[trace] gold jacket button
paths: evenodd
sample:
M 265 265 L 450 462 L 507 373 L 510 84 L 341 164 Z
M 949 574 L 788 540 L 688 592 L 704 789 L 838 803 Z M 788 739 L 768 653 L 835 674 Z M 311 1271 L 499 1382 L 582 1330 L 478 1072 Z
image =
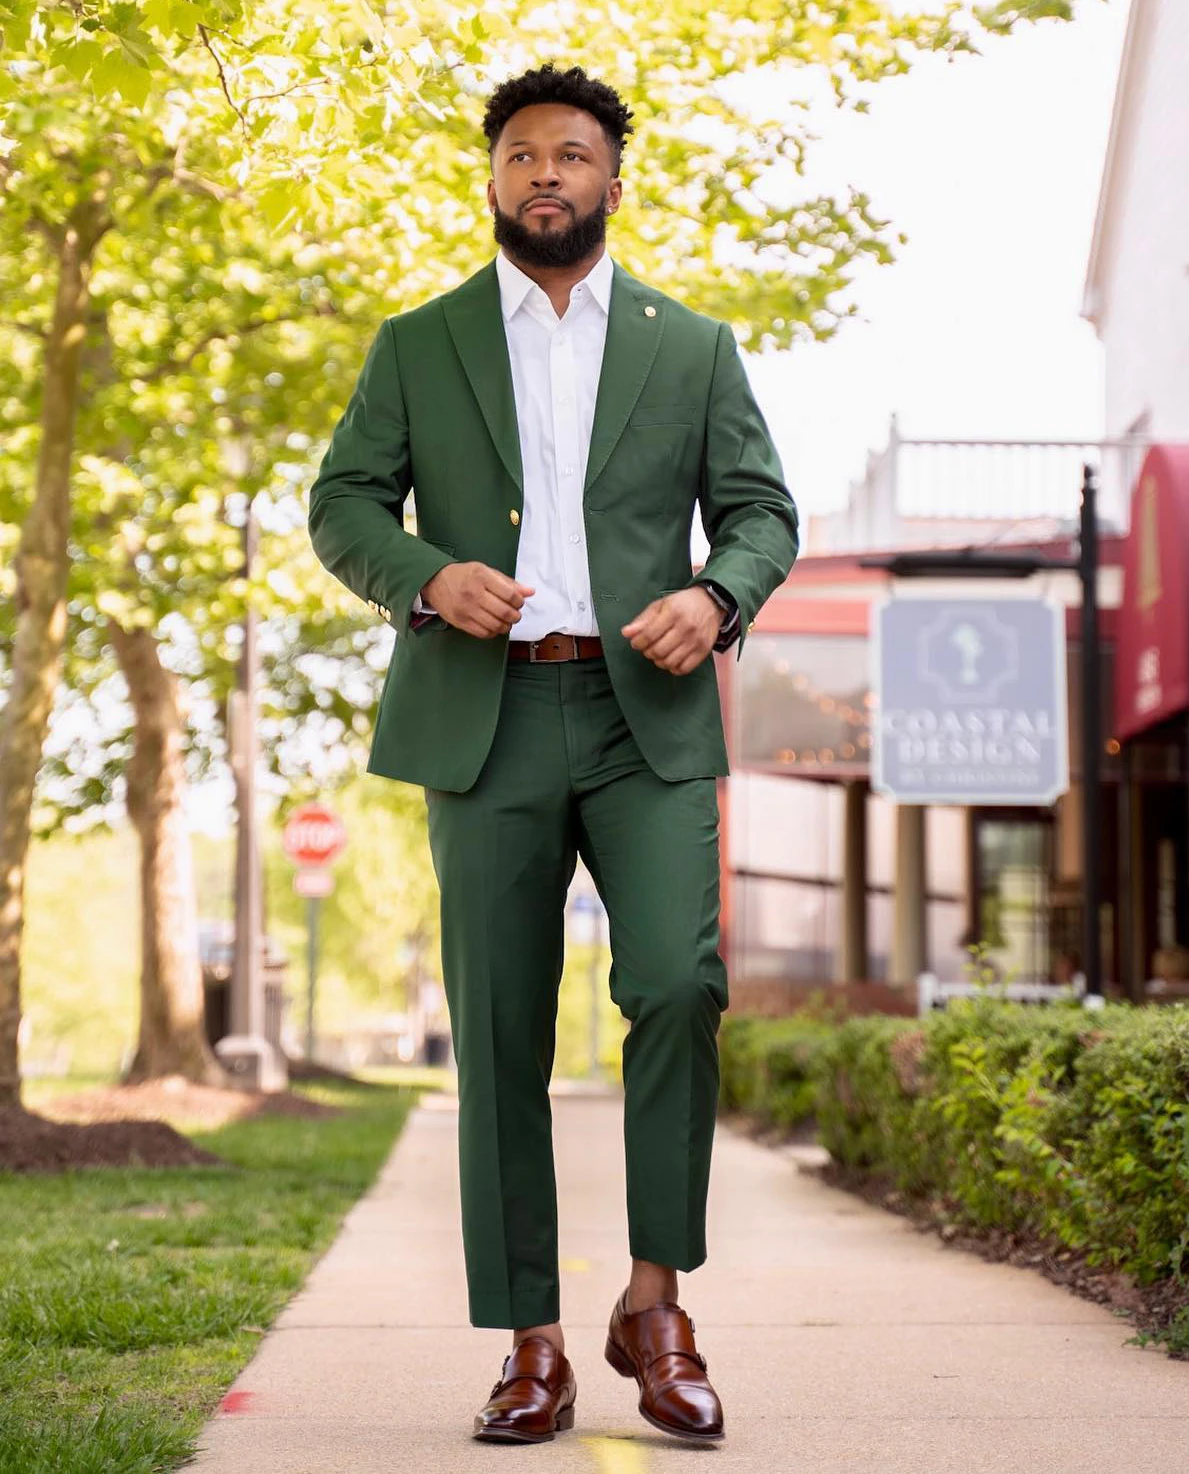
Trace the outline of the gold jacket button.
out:
M 509 516 L 510 521 L 513 526 L 519 526 L 520 522 L 520 513 L 515 509 L 510 509 Z
M 755 629 L 755 621 L 751 621 L 747 627 L 749 633 Z
M 644 312 L 646 316 L 651 318 L 656 316 L 656 309 L 652 305 L 644 307 Z
M 369 608 L 373 613 L 379 613 L 379 607 L 376 601 L 368 599 L 367 604 Z

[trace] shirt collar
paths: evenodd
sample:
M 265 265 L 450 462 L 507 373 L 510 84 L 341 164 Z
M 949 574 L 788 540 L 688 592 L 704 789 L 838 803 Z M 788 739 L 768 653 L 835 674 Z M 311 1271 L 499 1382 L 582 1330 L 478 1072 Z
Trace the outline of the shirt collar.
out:
M 496 267 L 499 285 L 502 315 L 506 324 L 521 307 L 532 290 L 542 291 L 537 284 L 514 264 L 501 248 L 496 257 Z M 603 255 L 583 280 L 591 295 L 606 315 L 609 312 L 613 273 L 613 261 L 605 249 Z

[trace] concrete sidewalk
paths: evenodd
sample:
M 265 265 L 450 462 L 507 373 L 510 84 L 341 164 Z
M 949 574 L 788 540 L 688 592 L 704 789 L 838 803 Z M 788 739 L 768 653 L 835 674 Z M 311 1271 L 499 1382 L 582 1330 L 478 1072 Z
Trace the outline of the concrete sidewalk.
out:
M 682 1281 L 682 1293 L 725 1407 L 728 1439 L 718 1449 L 685 1446 L 652 1430 L 635 1412 L 635 1386 L 614 1374 L 601 1358 L 608 1315 L 627 1275 L 620 1101 L 562 1097 L 555 1101 L 566 1344 L 578 1378 L 577 1427 L 543 1446 L 477 1444 L 469 1438 L 472 1417 L 497 1379 L 508 1337 L 467 1326 L 458 1215 L 454 1117 L 447 1097 L 428 1097 L 412 1117 L 378 1184 L 351 1212 L 340 1237 L 278 1322 L 204 1431 L 195 1468 L 206 1474 L 438 1474 L 524 1466 L 602 1474 L 659 1474 L 702 1459 L 720 1471 L 836 1474 L 1185 1474 L 1189 1467 L 1189 1364 L 1125 1344 L 1130 1325 L 1021 1268 L 985 1263 L 797 1170 L 793 1158 L 720 1129 L 715 1150 L 708 1264 Z

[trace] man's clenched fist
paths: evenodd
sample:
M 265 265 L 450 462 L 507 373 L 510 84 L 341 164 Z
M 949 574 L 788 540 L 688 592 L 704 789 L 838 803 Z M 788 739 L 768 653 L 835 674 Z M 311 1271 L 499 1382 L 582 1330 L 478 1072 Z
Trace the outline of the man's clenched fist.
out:
M 695 586 L 662 597 L 649 605 L 632 621 L 621 629 L 633 647 L 662 669 L 678 675 L 690 673 L 711 653 L 722 626 L 723 611 L 705 589 Z
M 508 634 L 521 617 L 520 611 L 526 599 L 532 596 L 535 590 L 480 562 L 448 564 L 427 583 L 422 591 L 422 599 L 451 625 L 479 638 L 492 638 Z

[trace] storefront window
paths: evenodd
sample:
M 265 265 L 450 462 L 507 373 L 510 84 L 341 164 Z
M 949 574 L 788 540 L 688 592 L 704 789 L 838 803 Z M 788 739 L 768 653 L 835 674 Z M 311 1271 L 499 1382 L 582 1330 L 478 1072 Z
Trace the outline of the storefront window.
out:
M 1043 819 L 975 815 L 975 853 L 978 912 L 977 935 L 971 938 L 972 944 L 981 944 L 995 973 L 1005 981 L 1049 980 L 1052 970 L 1050 935 L 1052 856 L 1052 825 Z
M 844 793 L 838 785 L 743 771 L 729 779 L 729 856 L 734 877 L 732 971 L 741 978 L 773 978 L 826 981 L 834 975 L 839 937 Z
M 869 644 L 864 637 L 760 634 L 749 637 L 740 666 L 735 752 L 743 764 L 806 774 L 865 772 L 870 758 Z
M 841 880 L 844 794 L 840 785 L 752 772 L 736 772 L 729 780 L 729 861 L 734 871 L 835 883 Z
M 926 883 L 927 893 L 926 926 L 927 969 L 941 979 L 963 980 L 968 973 L 969 876 L 968 811 L 962 808 L 937 806 L 926 811 Z
M 731 975 L 743 981 L 770 978 L 826 983 L 833 978 L 841 923 L 840 899 L 837 887 L 778 878 L 739 875 L 734 888 L 735 947 Z
M 894 927 L 894 898 L 890 891 L 869 891 L 867 907 L 868 941 L 868 976 L 875 981 L 887 981 L 890 974 Z

